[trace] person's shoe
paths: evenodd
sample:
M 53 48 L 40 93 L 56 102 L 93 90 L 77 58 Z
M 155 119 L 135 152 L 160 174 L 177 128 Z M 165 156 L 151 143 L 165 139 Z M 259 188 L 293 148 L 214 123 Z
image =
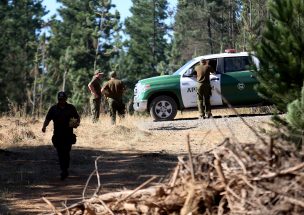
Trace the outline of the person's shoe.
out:
M 198 119 L 203 120 L 201 119 L 205 119 L 205 116 L 199 116 Z
M 212 118 L 213 117 L 211 113 L 209 113 L 208 115 L 207 113 L 207 118 Z
M 66 179 L 69 175 L 68 171 L 64 171 L 60 174 L 60 178 L 62 181 Z

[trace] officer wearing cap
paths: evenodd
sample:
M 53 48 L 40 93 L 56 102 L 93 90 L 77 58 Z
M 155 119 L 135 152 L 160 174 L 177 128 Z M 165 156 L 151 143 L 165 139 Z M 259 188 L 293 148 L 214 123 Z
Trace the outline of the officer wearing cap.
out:
M 103 76 L 103 73 L 99 71 L 101 70 L 96 70 L 92 79 L 88 85 L 89 89 L 91 93 L 90 103 L 91 109 L 92 118 L 92 122 L 95 123 L 98 121 L 100 113 L 101 95 L 101 80 Z
M 204 59 L 203 58 L 198 65 L 196 65 L 194 69 L 197 75 L 197 99 L 199 115 L 199 118 L 203 118 L 207 117 L 209 118 L 212 116 L 211 111 L 210 99 L 211 93 L 210 77 L 210 73 L 214 73 L 214 72 L 213 68 L 209 65 L 209 61 Z
M 67 103 L 67 97 L 66 93 L 61 91 L 57 95 L 58 103 L 52 106 L 49 110 L 46 116 L 43 124 L 42 131 L 44 133 L 46 132 L 46 128 L 51 120 L 53 121 L 54 129 L 52 139 L 53 144 L 57 151 L 58 155 L 61 172 L 61 181 L 68 177 L 69 173 L 68 171 L 70 162 L 70 153 L 72 145 L 76 143 L 76 136 L 73 132 L 73 128 L 78 128 L 80 121 L 80 117 L 75 107 L 71 104 Z
M 125 106 L 122 99 L 123 93 L 125 89 L 125 87 L 122 81 L 118 79 L 117 78 L 117 74 L 114 70 L 110 74 L 110 80 L 107 82 L 105 84 L 102 88 L 101 91 L 108 99 L 109 106 L 111 119 L 111 123 L 114 125 L 116 122 L 116 114 L 117 112 L 120 117 L 124 117 L 125 113 Z

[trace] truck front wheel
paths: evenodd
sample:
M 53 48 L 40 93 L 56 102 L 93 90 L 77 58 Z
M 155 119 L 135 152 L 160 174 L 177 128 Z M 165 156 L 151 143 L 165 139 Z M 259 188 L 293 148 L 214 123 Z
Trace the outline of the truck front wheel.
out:
M 155 119 L 153 120 L 160 121 L 173 120 L 175 117 L 177 113 L 177 105 L 175 101 L 171 97 L 167 96 L 158 96 L 152 100 L 150 107 L 150 115 Z

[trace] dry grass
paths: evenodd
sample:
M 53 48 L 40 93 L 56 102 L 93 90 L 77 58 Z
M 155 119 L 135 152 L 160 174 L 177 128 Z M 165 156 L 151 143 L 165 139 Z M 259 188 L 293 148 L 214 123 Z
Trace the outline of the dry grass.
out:
M 27 118 L 4 117 L 3 117 L 1 118 L 0 119 L 0 148 L 13 147 L 31 144 L 35 144 L 39 135 L 37 135 L 37 131 L 36 129 L 40 122 L 37 120 L 33 121 Z M 40 140 L 42 139 L 38 139 L 38 141 Z
M 185 139 L 179 136 L 193 133 L 193 136 L 202 136 L 196 140 L 193 140 L 194 145 L 201 144 L 203 140 L 210 141 L 214 138 L 208 134 L 209 138 L 205 139 L 201 137 L 207 135 L 208 130 L 202 131 L 185 129 L 178 132 L 173 129 L 165 129 L 158 132 L 147 130 L 141 126 L 146 122 L 151 123 L 152 119 L 148 116 L 127 116 L 123 119 L 118 118 L 116 126 L 111 126 L 110 117 L 106 115 L 101 115 L 99 122 L 94 124 L 91 121 L 89 117 L 82 118 L 80 127 L 74 130 L 77 136 L 77 147 L 94 148 L 99 148 L 107 150 L 111 150 L 119 148 L 121 150 L 151 150 L 160 151 L 159 147 L 154 145 L 164 144 L 161 150 L 170 151 L 175 153 L 184 152 L 184 149 L 178 150 L 175 145 L 181 144 Z M 0 117 L 0 149 L 15 147 L 45 145 L 51 145 L 52 127 L 52 121 L 44 135 L 41 130 L 43 119 L 34 120 L 24 117 Z M 270 108 L 266 107 L 260 108 L 237 108 L 238 114 L 258 114 L 269 113 Z M 178 112 L 176 119 L 196 119 L 198 114 L 196 110 L 191 112 Z M 232 110 L 228 109 L 216 109 L 212 111 L 214 116 L 225 116 L 234 114 Z M 222 131 L 229 136 L 229 128 L 223 128 Z M 172 142 L 172 139 L 177 140 L 168 147 L 168 142 Z M 221 141 L 222 137 L 216 140 L 216 142 Z M 245 126 L 240 124 L 240 129 Z M 178 139 L 175 138 L 177 135 Z
M 211 148 L 224 139 L 215 128 L 201 129 L 198 120 L 193 121 L 191 125 L 177 127 L 171 122 L 158 124 L 161 129 L 148 129 L 144 126 L 153 120 L 147 116 L 127 116 L 123 119 L 118 121 L 116 126 L 111 125 L 109 116 L 102 115 L 98 123 L 93 124 L 88 117 L 82 118 L 80 127 L 75 130 L 77 137 L 77 142 L 72 151 L 72 177 L 66 184 L 57 180 L 58 173 L 57 156 L 51 143 L 52 129 L 52 123 L 48 126 L 46 134 L 41 132 L 43 119 L 34 120 L 23 117 L 0 117 L 0 214 L 36 214 L 48 208 L 40 198 L 45 195 L 54 202 L 59 204 L 64 198 L 79 197 L 88 176 L 94 167 L 94 161 L 97 156 L 102 155 L 102 178 L 103 188 L 112 190 L 126 186 L 130 188 L 135 187 L 152 175 L 158 175 L 162 177 L 170 172 L 167 170 L 175 164 L 177 154 L 183 154 L 187 152 L 186 145 L 186 135 L 190 134 L 193 153 L 199 153 Z M 243 125 L 239 125 L 237 129 L 241 130 L 244 135 L 245 140 L 255 140 L 251 132 Z M 197 118 L 197 112 L 178 114 L 177 118 Z M 226 110 L 213 110 L 214 115 L 230 115 Z M 224 123 L 221 132 L 229 136 L 230 131 Z
M 13 147 L 28 146 L 32 146 L 44 144 L 50 144 L 50 140 L 52 135 L 52 121 L 47 128 L 47 131 L 44 135 L 41 131 L 43 119 L 33 120 L 23 117 L 24 118 L 8 117 L 0 117 L 0 148 L 4 149 Z M 133 125 L 138 121 L 136 120 L 149 120 L 145 117 L 136 117 L 128 116 L 123 120 L 118 120 L 117 126 L 112 126 L 110 122 L 110 118 L 107 116 L 101 116 L 100 121 L 93 125 L 88 117 L 82 118 L 81 125 L 78 129 L 75 129 L 75 132 L 78 136 L 78 142 L 81 146 L 86 147 L 91 147 L 100 146 L 100 142 L 102 142 L 103 137 L 113 135 L 113 141 L 118 136 L 121 140 L 127 138 L 129 133 L 137 127 Z
M 65 184 L 58 180 L 59 170 L 57 162 L 57 156 L 51 142 L 52 130 L 52 122 L 48 127 L 46 133 L 42 133 L 41 130 L 43 119 L 33 121 L 27 118 L 3 117 L 0 118 L 0 165 L 1 172 L 0 177 L 0 214 L 35 214 L 48 209 L 40 197 L 47 196 L 59 204 L 62 200 L 74 197 L 78 197 L 81 192 L 89 174 L 94 166 L 94 161 L 97 156 L 103 155 L 103 163 L 107 164 L 102 167 L 104 184 L 104 189 L 122 188 L 124 186 L 137 186 L 137 181 L 145 180 L 145 175 L 154 174 L 166 174 L 170 166 L 170 162 L 162 163 L 164 159 L 174 160 L 170 154 L 164 157 L 154 158 L 153 153 L 146 157 L 142 156 L 143 152 L 149 154 L 149 150 L 144 147 L 152 133 L 141 130 L 136 126 L 136 122 L 150 120 L 145 117 L 134 117 L 128 116 L 123 120 L 118 120 L 117 126 L 112 126 L 108 116 L 101 116 L 100 120 L 97 124 L 92 124 L 89 118 L 83 118 L 80 127 L 74 132 L 78 135 L 77 142 L 71 153 L 72 160 L 71 177 Z M 150 146 L 156 151 L 159 151 L 159 145 Z M 149 165 L 151 170 L 144 165 Z M 137 179 L 139 175 L 144 177 Z

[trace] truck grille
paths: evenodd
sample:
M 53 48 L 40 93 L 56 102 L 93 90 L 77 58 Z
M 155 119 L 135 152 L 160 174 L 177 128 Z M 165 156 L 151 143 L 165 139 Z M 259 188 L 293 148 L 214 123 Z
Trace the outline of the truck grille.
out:
M 138 84 L 136 84 L 134 90 L 134 97 L 137 95 L 138 91 L 137 87 L 138 89 Z

